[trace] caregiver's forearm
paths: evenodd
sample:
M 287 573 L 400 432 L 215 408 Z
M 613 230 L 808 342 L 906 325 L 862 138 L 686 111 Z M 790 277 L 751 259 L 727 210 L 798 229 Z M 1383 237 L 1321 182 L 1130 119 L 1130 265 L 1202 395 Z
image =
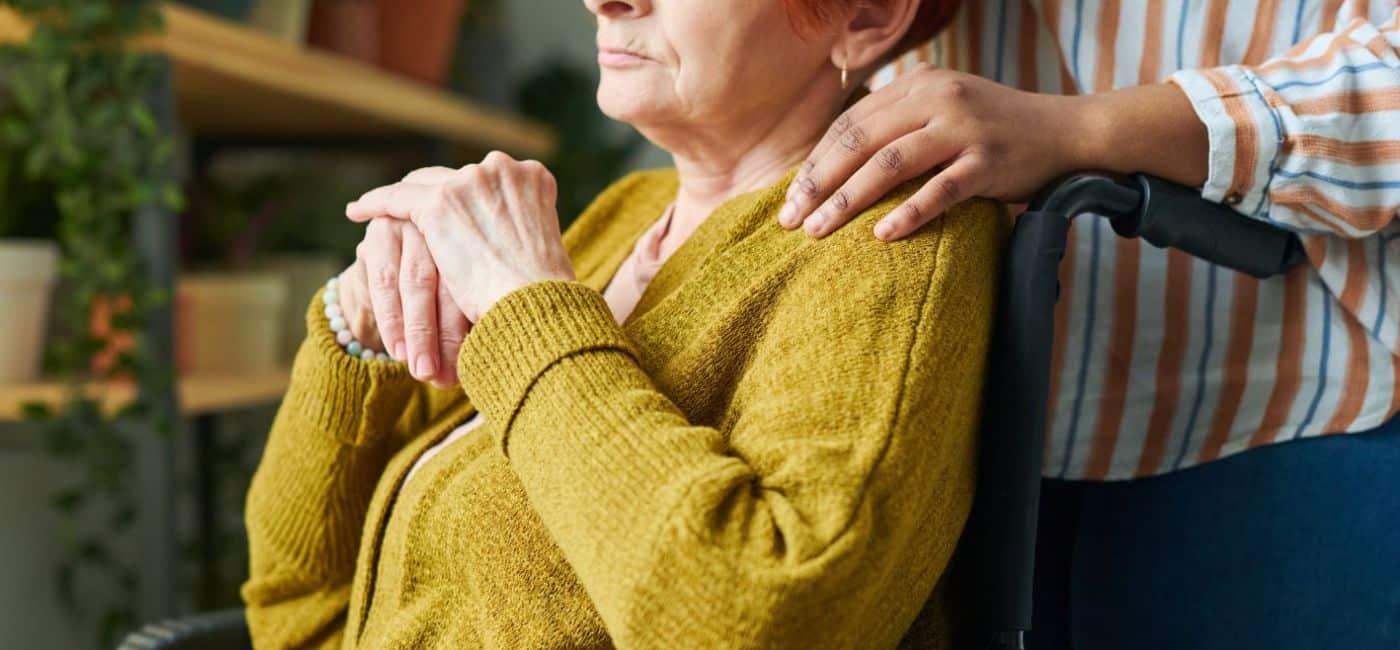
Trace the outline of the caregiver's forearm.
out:
M 1205 182 L 1209 169 L 1209 141 L 1206 127 L 1197 116 L 1186 94 L 1174 84 L 1165 83 L 1129 88 L 1069 99 L 1076 104 L 1083 149 L 1079 158 L 1086 168 L 1122 173 L 1146 173 L 1190 187 L 1199 187 Z

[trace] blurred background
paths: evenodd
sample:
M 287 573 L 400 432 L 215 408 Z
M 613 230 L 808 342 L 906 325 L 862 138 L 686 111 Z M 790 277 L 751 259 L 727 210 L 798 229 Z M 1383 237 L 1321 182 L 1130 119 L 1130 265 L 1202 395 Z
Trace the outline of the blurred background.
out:
M 603 185 L 631 169 L 666 164 L 665 158 L 625 127 L 606 121 L 594 104 L 596 68 L 591 15 L 571 0 L 0 0 L 0 516 L 0 647 L 70 648 L 109 647 L 139 622 L 235 605 L 246 570 L 242 501 L 304 330 L 304 312 L 313 291 L 350 261 L 361 230 L 343 219 L 344 203 L 419 166 L 468 164 L 493 149 L 545 161 L 558 177 L 565 225 Z

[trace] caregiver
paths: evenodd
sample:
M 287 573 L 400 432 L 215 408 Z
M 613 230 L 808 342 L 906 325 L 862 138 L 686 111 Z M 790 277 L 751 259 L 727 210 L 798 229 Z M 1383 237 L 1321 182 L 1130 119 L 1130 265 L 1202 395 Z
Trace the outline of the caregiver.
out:
M 1035 647 L 1117 648 L 1400 648 L 1400 422 L 1391 419 L 1400 404 L 1400 300 L 1396 218 L 1400 195 L 1400 11 L 1393 0 L 1004 1 L 965 3 L 954 24 L 938 40 L 874 80 L 883 87 L 840 116 L 794 180 L 779 222 L 824 238 L 902 180 L 938 171 L 910 200 L 871 228 L 880 240 L 899 240 L 971 195 L 1026 202 L 1036 189 L 1076 169 L 1149 173 L 1202 189 L 1204 197 L 1302 235 L 1311 263 L 1284 277 L 1261 281 L 1170 251 L 1116 238 L 1104 219 L 1078 219 L 1062 267 L 1042 528 Z

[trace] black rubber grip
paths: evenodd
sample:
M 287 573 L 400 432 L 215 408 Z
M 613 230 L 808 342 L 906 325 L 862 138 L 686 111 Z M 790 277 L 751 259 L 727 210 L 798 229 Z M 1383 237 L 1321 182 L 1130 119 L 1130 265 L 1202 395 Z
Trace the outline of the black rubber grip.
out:
M 1005 260 L 984 404 L 978 486 L 964 544 L 970 555 L 977 582 L 968 588 L 981 628 L 996 647 L 1018 647 L 1012 642 L 1030 627 L 1037 523 L 1054 326 L 1058 270 L 1065 248 L 1070 221 L 1062 214 L 1031 209 L 1018 219 Z
M 1130 180 L 1142 194 L 1141 204 L 1135 214 L 1112 217 L 1114 231 L 1124 237 L 1140 237 L 1158 247 L 1172 247 L 1209 262 L 1260 278 L 1265 278 L 1285 273 L 1306 257 L 1301 244 L 1295 235 L 1264 222 L 1244 216 L 1225 206 L 1202 199 L 1196 191 L 1146 175 L 1135 175 Z

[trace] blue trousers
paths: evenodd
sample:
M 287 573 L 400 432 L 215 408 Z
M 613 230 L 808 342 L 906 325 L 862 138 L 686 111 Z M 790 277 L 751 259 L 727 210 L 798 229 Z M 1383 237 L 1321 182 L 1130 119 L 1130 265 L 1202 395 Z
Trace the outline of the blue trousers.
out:
M 1045 481 L 1036 582 L 1034 650 L 1332 650 L 1400 650 L 1400 417 L 1374 431 L 1276 444 L 1161 477 L 1114 483 Z

